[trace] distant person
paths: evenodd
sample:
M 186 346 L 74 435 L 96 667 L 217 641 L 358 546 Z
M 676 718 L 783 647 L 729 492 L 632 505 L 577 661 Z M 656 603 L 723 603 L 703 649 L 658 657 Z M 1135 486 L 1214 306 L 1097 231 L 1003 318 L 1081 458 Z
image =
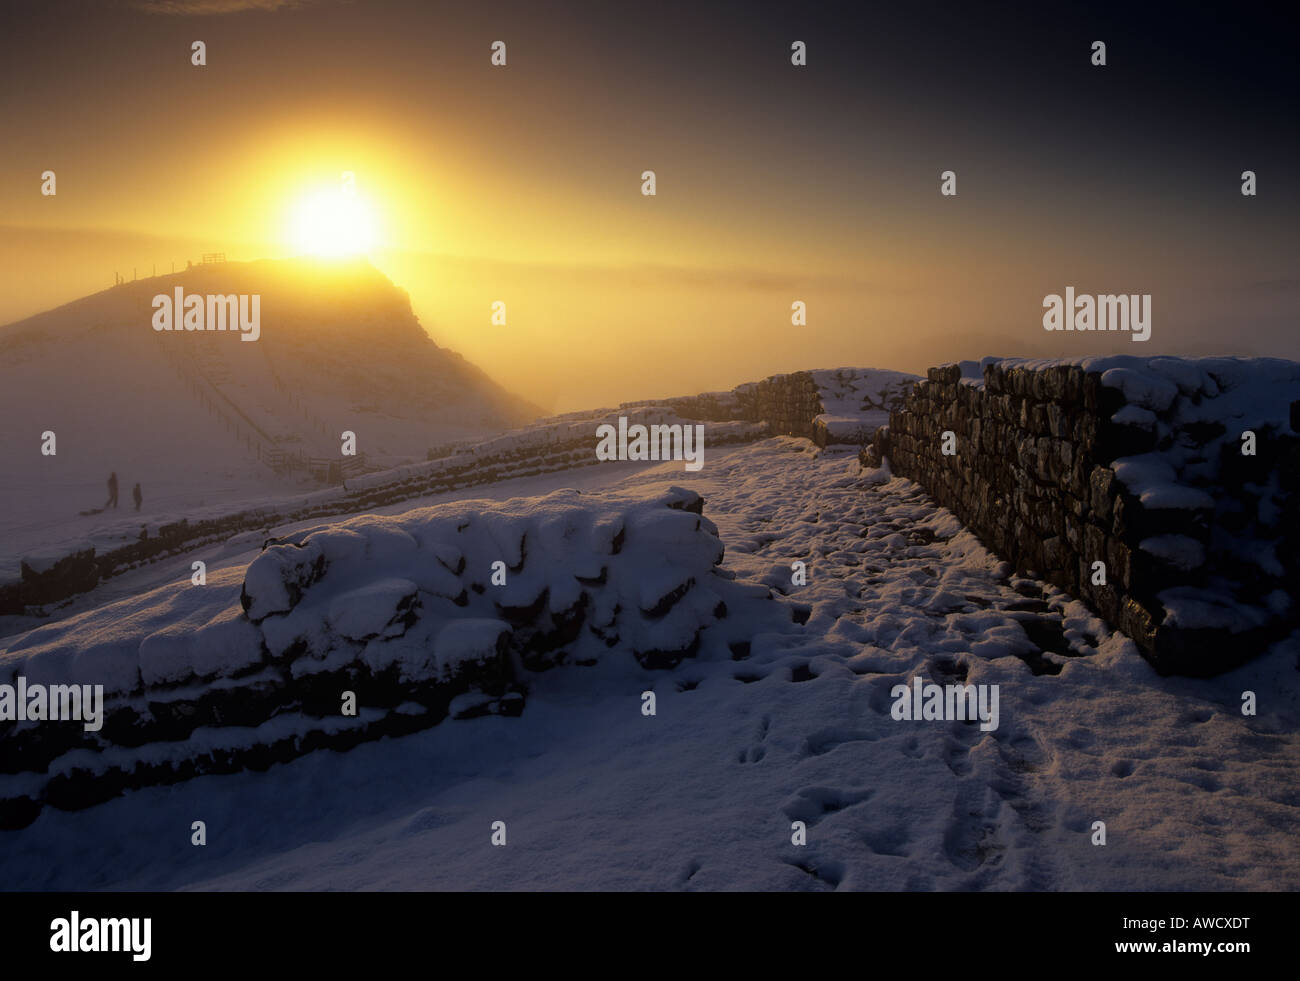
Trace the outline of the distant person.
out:
M 116 508 L 118 505 L 118 481 L 116 473 L 112 472 L 109 477 L 107 483 L 109 494 L 108 500 L 105 505 L 105 508 L 111 507 Z
M 135 509 L 137 512 L 140 510 L 142 502 L 142 495 L 141 486 L 138 481 L 133 488 L 133 498 L 135 505 Z

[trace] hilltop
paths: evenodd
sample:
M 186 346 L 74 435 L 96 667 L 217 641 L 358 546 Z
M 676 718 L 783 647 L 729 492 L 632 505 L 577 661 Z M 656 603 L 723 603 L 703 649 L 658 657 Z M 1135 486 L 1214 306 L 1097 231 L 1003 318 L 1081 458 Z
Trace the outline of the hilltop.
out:
M 358 469 L 379 469 L 425 458 L 430 446 L 501 432 L 537 417 L 539 410 L 496 385 L 483 371 L 432 340 L 413 313 L 408 295 L 365 261 L 268 260 L 210 265 L 125 283 L 0 329 L 0 411 L 6 420 L 1 445 L 7 464 L 0 485 L 6 505 L 0 523 L 13 550 L 95 530 L 108 521 L 128 518 L 133 483 L 142 483 L 146 513 L 273 497 L 319 486 L 307 460 L 340 460 L 340 433 L 357 433 Z M 161 333 L 151 329 L 152 298 L 179 288 L 188 294 L 260 294 L 261 337 L 253 344 L 227 333 Z M 119 474 L 119 511 L 84 515 L 104 506 L 109 471 Z M 41 453 L 45 432 L 55 433 L 55 455 Z

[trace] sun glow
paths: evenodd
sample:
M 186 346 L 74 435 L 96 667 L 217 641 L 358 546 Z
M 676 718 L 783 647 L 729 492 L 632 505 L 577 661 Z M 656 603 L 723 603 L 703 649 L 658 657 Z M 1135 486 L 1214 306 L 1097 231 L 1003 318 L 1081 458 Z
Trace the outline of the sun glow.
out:
M 376 225 L 372 211 L 356 194 L 337 189 L 310 191 L 299 199 L 291 214 L 288 233 L 291 246 L 301 253 L 327 257 L 341 257 L 363 255 L 373 249 L 376 243 Z

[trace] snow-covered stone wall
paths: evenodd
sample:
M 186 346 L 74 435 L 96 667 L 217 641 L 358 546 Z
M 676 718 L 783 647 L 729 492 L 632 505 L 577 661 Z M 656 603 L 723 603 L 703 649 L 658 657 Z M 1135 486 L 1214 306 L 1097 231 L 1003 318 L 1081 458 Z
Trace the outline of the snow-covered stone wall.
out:
M 1040 576 L 1081 598 L 1132 638 L 1160 672 L 1200 675 L 1219 673 L 1263 651 L 1269 642 L 1300 623 L 1294 592 L 1300 568 L 1300 363 L 1270 359 L 1192 359 L 1110 357 L 1057 362 L 1006 360 L 975 364 L 932 368 L 860 456 L 865 467 L 887 460 L 892 472 L 915 480 L 1020 571 Z
M 860 446 L 869 441 L 877 428 L 887 423 L 890 411 L 901 403 L 918 377 L 904 372 L 866 368 L 836 368 L 775 375 L 758 382 L 742 385 L 729 392 L 709 393 L 693 397 L 663 400 L 654 404 L 668 406 L 685 418 L 709 420 L 740 420 L 765 424 L 771 434 L 807 437 L 823 447 L 834 444 Z
M 710 448 L 744 443 L 772 435 L 804 436 L 823 446 L 833 444 L 862 445 L 907 393 L 917 376 L 882 369 L 842 368 L 778 375 L 725 392 L 624 404 L 618 408 L 568 413 L 489 439 L 465 441 L 430 450 L 429 460 L 347 479 L 344 485 L 247 509 L 212 508 L 194 513 L 163 516 L 94 541 L 52 546 L 40 555 L 22 555 L 16 573 L 0 578 L 0 615 L 30 613 L 94 588 L 99 582 L 158 559 L 284 523 L 357 512 L 439 492 L 596 464 L 597 427 L 625 415 L 631 423 L 672 425 L 686 421 L 708 422 L 707 439 Z
M 320 748 L 345 749 L 365 740 L 427 728 L 449 717 L 521 713 L 529 675 L 565 663 L 587 664 L 620 657 L 646 668 L 670 667 L 696 653 L 703 629 L 735 614 L 749 627 L 789 624 L 792 615 L 761 586 L 739 583 L 720 568 L 724 548 L 698 494 L 673 488 L 644 500 L 567 491 L 501 502 L 465 501 L 412 511 L 395 517 L 361 516 L 270 542 L 247 568 L 241 584 L 167 587 L 150 596 L 33 630 L 0 657 L 0 685 L 103 685 L 102 727 L 92 732 L 76 721 L 21 721 L 0 727 L 0 828 L 25 826 L 48 804 L 65 810 L 89 806 L 128 789 L 269 766 Z
M 620 414 L 639 424 L 681 424 L 685 418 L 662 406 L 575 414 L 568 417 L 461 446 L 436 459 L 351 478 L 342 486 L 277 500 L 266 505 L 234 510 L 220 507 L 143 522 L 128 535 L 52 547 L 39 555 L 23 555 L 18 576 L 0 583 L 0 614 L 22 614 L 93 589 L 99 582 L 156 560 L 245 534 L 293 522 L 359 512 L 441 492 L 597 464 L 598 425 L 616 422 Z M 742 421 L 716 421 L 706 429 L 710 449 L 760 439 L 766 435 L 765 426 Z

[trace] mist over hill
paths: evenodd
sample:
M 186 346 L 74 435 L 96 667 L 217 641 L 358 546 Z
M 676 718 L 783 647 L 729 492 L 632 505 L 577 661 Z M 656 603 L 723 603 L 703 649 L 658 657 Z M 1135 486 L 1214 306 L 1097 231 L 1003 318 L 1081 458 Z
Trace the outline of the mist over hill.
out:
M 181 272 L 122 284 L 0 329 L 0 409 L 6 421 L 1 443 L 7 463 L 0 485 L 5 504 L 0 521 L 13 551 L 48 540 L 42 529 L 82 524 L 87 535 L 106 520 L 124 518 L 133 510 L 132 487 L 142 484 L 145 512 L 296 492 L 331 479 L 323 461 L 341 462 L 341 433 L 356 433 L 355 469 L 374 469 L 425 458 L 430 446 L 510 429 L 539 415 L 537 408 L 505 391 L 478 368 L 432 340 L 414 316 L 406 293 L 364 261 L 269 260 L 196 266 Z M 260 296 L 258 339 L 250 344 L 233 331 L 154 330 L 154 296 L 173 297 L 178 288 L 183 295 Z M 119 507 L 89 515 L 106 504 L 109 472 L 119 475 Z

